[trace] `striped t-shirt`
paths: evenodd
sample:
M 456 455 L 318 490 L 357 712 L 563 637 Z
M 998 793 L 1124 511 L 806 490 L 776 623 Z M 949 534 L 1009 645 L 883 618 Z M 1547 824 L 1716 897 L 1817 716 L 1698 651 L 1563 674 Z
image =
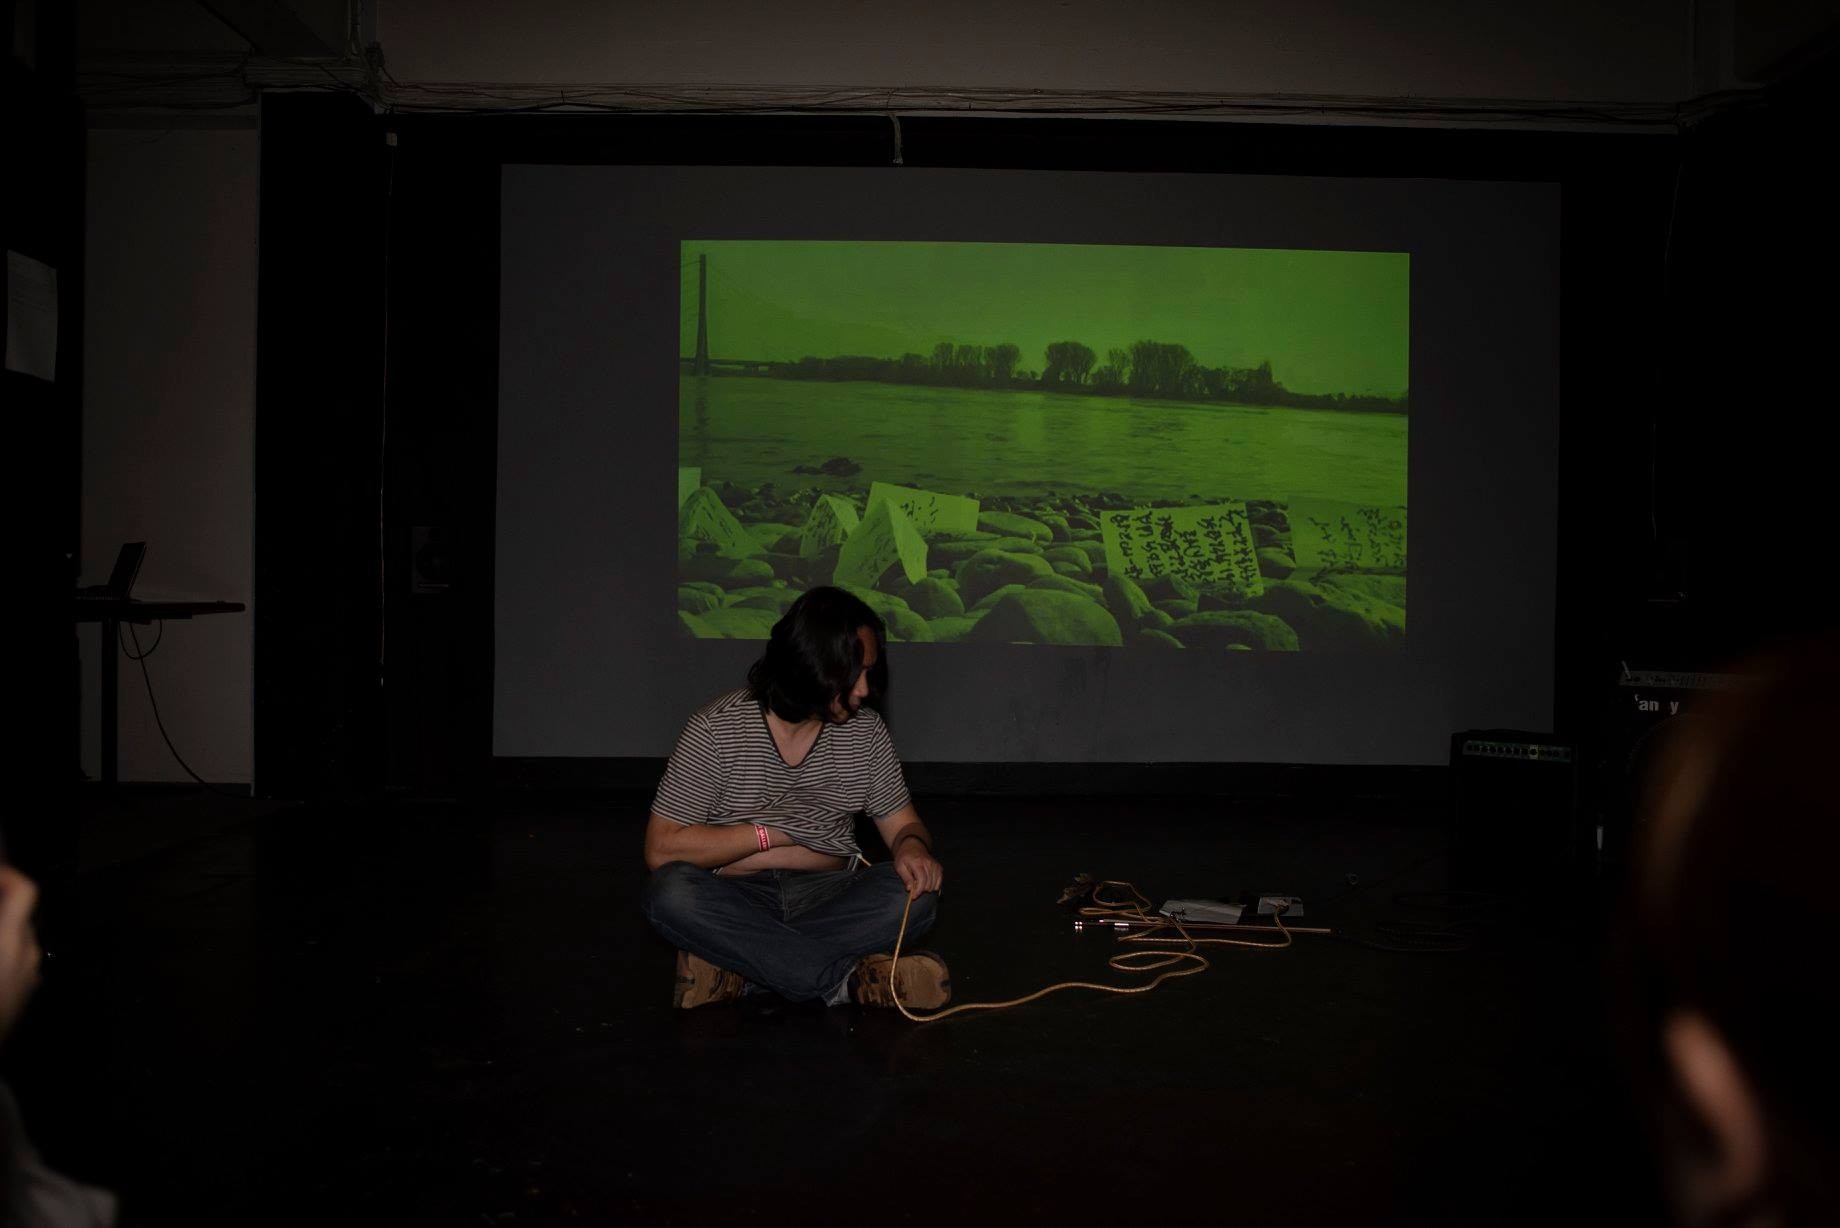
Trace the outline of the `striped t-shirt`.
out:
M 852 818 L 858 811 L 877 821 L 904 808 L 910 799 L 886 725 L 878 713 L 864 706 L 842 725 L 825 722 L 813 746 L 796 768 L 786 765 L 769 729 L 763 707 L 744 689 L 712 700 L 691 716 L 669 761 L 651 807 L 654 814 L 683 824 L 759 822 L 785 831 L 796 843 L 820 852 L 850 859 L 859 853 Z

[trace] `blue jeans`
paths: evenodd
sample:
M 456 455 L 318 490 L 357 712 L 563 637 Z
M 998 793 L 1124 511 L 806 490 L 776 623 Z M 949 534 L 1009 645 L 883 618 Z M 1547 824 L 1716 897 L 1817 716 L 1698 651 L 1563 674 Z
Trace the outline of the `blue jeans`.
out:
M 892 950 L 899 929 L 907 891 L 890 863 L 833 871 L 766 870 L 729 878 L 681 861 L 665 864 L 650 875 L 641 904 L 648 921 L 668 941 L 791 1001 L 835 1001 L 859 957 Z M 907 941 L 928 932 L 936 915 L 937 893 L 927 892 L 914 900 L 908 917 Z

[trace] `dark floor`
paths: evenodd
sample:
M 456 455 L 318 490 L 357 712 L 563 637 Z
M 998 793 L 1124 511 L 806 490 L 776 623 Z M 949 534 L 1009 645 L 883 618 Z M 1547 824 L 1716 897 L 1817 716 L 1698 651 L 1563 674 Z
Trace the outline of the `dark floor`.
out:
M 689 1223 L 994 1222 L 1183 1212 L 1220 1224 L 1654 1222 L 1643 1149 L 1616 1086 L 1603 1019 L 1596 908 L 1565 898 L 1496 909 L 1468 953 L 1398 953 L 1346 940 L 1397 938 L 1383 923 L 1475 920 L 1425 892 L 1444 886 L 1437 815 L 1374 803 L 922 799 L 949 876 L 931 946 L 950 958 L 959 1001 L 1010 997 L 1058 979 L 1108 977 L 1109 936 L 1075 935 L 1054 897 L 1076 871 L 1132 880 L 1154 898 L 1288 891 L 1347 937 L 1302 939 L 1288 952 L 1219 950 L 1212 971 L 1134 998 L 1068 993 L 1019 1009 L 918 1027 L 886 1012 L 732 1007 L 669 1010 L 670 953 L 637 915 L 643 800 L 264 808 L 203 798 L 90 810 L 80 873 L 51 922 L 45 984 L 2 1063 L 52 1164 L 123 1192 L 127 1223 Z

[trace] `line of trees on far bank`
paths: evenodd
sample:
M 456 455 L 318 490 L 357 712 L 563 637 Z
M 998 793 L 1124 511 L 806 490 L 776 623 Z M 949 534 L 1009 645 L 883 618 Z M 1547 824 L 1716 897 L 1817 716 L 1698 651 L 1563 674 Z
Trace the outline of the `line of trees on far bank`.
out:
M 1402 413 L 1408 410 L 1408 394 L 1391 397 L 1363 394 L 1291 392 L 1273 377 L 1269 360 L 1248 368 L 1204 366 L 1181 344 L 1143 340 L 1107 352 L 1103 363 L 1093 349 L 1077 341 L 1056 341 L 1046 347 L 1040 372 L 1020 368 L 1021 349 L 1012 343 L 981 346 L 940 342 L 928 356 L 910 352 L 897 359 L 862 356 L 804 357 L 794 361 L 768 364 L 757 373 L 776 378 L 845 381 L 873 381 L 950 387 L 1048 391 L 1104 396 L 1121 396 Z

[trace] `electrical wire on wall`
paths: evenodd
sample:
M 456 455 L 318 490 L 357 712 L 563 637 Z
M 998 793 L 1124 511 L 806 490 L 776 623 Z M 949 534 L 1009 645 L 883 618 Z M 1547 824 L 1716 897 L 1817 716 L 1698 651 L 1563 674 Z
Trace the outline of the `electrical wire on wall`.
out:
M 382 282 L 378 460 L 377 541 L 379 578 L 378 609 L 377 686 L 383 689 L 387 669 L 388 557 L 386 492 L 388 469 L 389 383 L 393 197 L 398 153 L 397 134 L 393 131 L 386 134 L 386 174 L 382 221 Z
M 341 57 L 305 59 L 252 55 L 192 55 L 189 70 L 164 64 L 156 71 L 132 62 L 91 61 L 78 75 L 78 93 L 93 110 L 188 110 L 249 108 L 265 90 L 317 89 L 358 95 L 380 114 L 441 113 L 799 114 L 1060 116 L 1067 117 L 1148 117 L 1457 126 L 1681 131 L 1719 113 L 1762 101 L 1761 88 L 1717 91 L 1680 102 L 1582 101 L 1296 93 L 1272 94 L 1161 91 L 694 84 L 663 85 L 469 81 L 400 81 L 388 70 L 381 46 L 349 44 Z M 896 165 L 905 162 L 897 134 Z

